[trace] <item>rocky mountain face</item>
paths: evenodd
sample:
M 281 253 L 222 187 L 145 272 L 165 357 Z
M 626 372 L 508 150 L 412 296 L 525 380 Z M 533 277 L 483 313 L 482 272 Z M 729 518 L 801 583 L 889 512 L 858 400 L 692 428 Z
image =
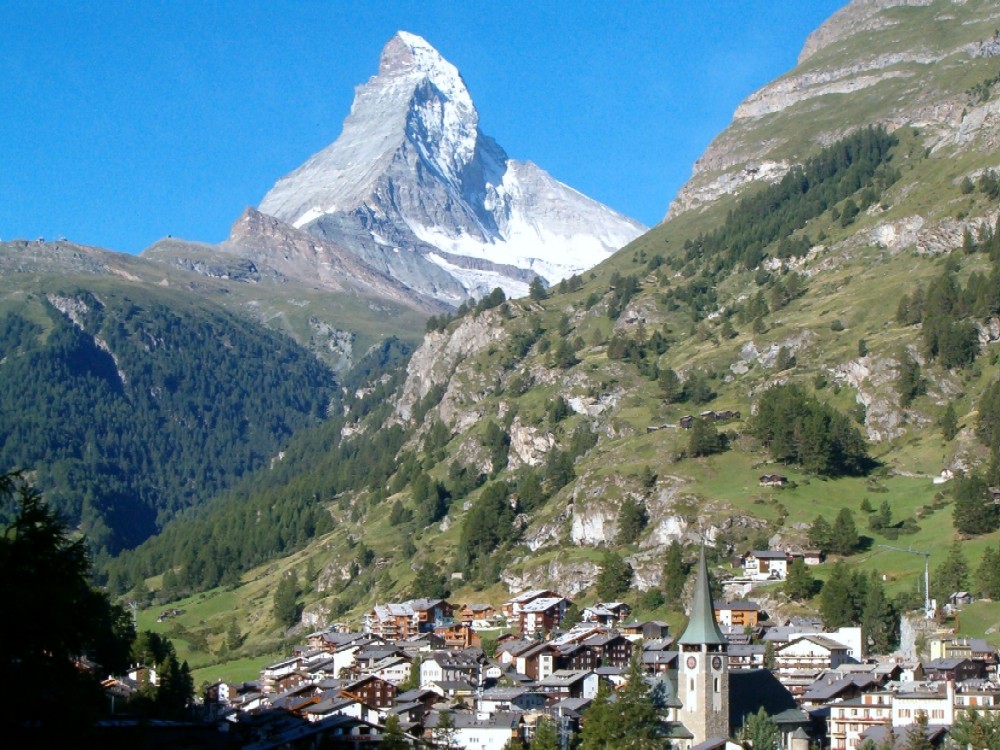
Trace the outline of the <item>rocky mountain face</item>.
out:
M 468 296 L 479 297 L 499 286 L 511 297 L 524 296 L 534 275 L 551 284 L 595 265 L 642 232 L 645 228 L 558 182 L 534 164 L 511 160 L 498 144 L 479 130 L 477 111 L 459 72 L 422 38 L 400 31 L 383 49 L 378 74 L 359 88 L 339 139 L 275 184 L 260 203 L 259 211 L 355 252 L 368 264 L 420 292 L 455 306 Z
M 426 312 L 443 310 L 440 304 L 410 289 L 386 273 L 378 271 L 338 244 L 306 233 L 252 208 L 247 208 L 234 224 L 227 240 L 215 246 L 166 240 L 157 243 L 143 252 L 143 258 L 173 264 L 204 275 L 256 283 L 268 279 L 278 282 L 293 281 L 323 290 L 360 295 L 397 302 Z

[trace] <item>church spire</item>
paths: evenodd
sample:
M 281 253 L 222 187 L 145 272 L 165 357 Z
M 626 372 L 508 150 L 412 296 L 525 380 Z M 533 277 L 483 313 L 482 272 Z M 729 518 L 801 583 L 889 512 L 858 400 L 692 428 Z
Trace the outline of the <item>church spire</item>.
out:
M 705 556 L 705 549 L 703 544 L 701 550 L 690 617 L 686 629 L 678 641 L 679 645 L 726 645 L 727 641 L 721 632 L 715 618 L 708 571 Z

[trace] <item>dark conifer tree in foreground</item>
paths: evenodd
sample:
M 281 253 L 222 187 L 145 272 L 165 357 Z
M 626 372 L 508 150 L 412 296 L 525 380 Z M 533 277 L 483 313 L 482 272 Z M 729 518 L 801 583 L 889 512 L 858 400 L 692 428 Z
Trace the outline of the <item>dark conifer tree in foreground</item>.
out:
M 671 745 L 665 734 L 666 726 L 660 719 L 650 686 L 645 680 L 640 651 L 637 649 L 631 662 L 626 686 L 615 696 L 602 679 L 597 696 L 583 716 L 580 749 L 585 750 L 664 750 Z
M 106 595 L 93 589 L 89 584 L 90 564 L 83 539 L 73 539 L 38 493 L 18 475 L 0 474 L 0 503 L 12 519 L 0 533 L 0 599 L 4 602 L 5 616 L 0 619 L 0 681 L 5 687 L 5 698 L 0 704 L 0 731 L 8 743 L 23 735 L 33 738 L 34 747 L 48 744 L 43 738 L 83 732 L 105 706 L 99 680 L 109 673 L 123 673 L 129 662 L 129 651 L 134 635 L 131 619 L 121 607 L 111 604 Z M 76 744 L 85 742 L 86 734 L 73 734 Z M 84 665 L 85 660 L 98 665 L 92 669 Z

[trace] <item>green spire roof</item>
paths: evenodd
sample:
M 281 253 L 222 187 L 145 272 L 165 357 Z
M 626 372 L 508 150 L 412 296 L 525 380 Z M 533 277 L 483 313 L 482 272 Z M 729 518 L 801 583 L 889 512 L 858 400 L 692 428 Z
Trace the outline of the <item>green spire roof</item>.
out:
M 715 619 L 704 546 L 701 550 L 690 617 L 688 624 L 678 643 L 684 645 L 699 645 L 703 644 L 720 645 L 725 645 L 727 641 L 721 632 Z

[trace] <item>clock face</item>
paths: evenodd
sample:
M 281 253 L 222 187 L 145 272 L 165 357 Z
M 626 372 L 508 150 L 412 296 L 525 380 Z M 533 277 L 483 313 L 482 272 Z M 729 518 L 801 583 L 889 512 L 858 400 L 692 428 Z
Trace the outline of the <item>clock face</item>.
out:
M 715 670 L 720 670 L 722 665 L 721 657 L 715 655 L 712 660 L 712 668 Z
M 697 664 L 696 658 L 693 656 L 688 656 L 686 663 L 688 669 L 694 669 Z

